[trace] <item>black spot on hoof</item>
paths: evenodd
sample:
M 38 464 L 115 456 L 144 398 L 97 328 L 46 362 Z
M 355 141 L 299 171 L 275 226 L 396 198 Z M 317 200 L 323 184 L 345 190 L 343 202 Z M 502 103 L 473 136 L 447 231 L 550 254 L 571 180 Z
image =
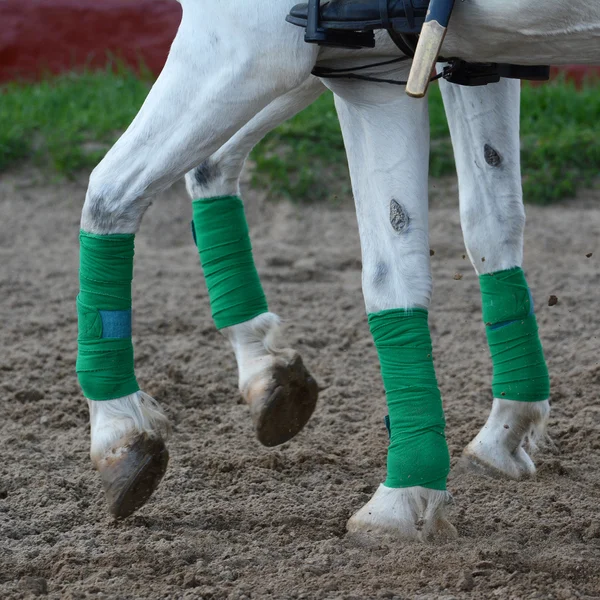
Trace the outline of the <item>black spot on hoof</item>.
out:
M 502 157 L 493 147 L 488 144 L 484 144 L 484 157 L 487 164 L 493 167 L 499 167 L 502 162 Z
M 209 161 L 205 161 L 195 168 L 193 174 L 196 182 L 201 186 L 205 186 L 209 184 L 220 175 L 220 168 L 215 164 Z
M 410 219 L 408 214 L 405 210 L 401 204 L 394 199 L 392 199 L 390 203 L 390 222 L 394 230 L 398 233 L 402 233 L 406 231 L 409 227 Z

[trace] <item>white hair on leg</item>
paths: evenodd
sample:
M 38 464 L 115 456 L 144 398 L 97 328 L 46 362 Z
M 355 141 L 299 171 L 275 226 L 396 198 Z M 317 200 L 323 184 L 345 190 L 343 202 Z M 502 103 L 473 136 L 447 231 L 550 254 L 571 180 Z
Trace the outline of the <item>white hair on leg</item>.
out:
M 509 269 L 522 264 L 523 256 L 523 240 L 525 221 L 521 183 L 519 127 L 520 107 L 520 81 L 506 79 L 494 84 L 472 88 L 450 84 L 442 80 L 440 86 L 451 134 L 458 177 L 461 226 L 468 255 L 478 275 Z
M 535 474 L 535 465 L 523 446 L 528 442 L 530 452 L 536 449 L 539 440 L 543 439 L 550 412 L 549 402 L 521 402 L 496 398 L 493 402 L 492 409 L 485 424 L 477 435 L 464 450 L 460 468 L 468 468 L 494 476 L 504 476 L 515 480 Z
M 530 455 L 534 456 L 540 449 L 555 448 L 555 444 L 550 437 L 547 430 L 551 409 L 549 401 L 529 403 L 531 412 L 529 416 L 530 424 L 530 429 L 527 435 L 526 442 L 527 449 Z
M 233 348 L 238 366 L 238 379 L 240 391 L 243 396 L 247 390 L 248 384 L 252 380 L 268 366 L 272 365 L 275 354 L 282 351 L 281 346 L 282 337 L 279 318 L 276 314 L 268 312 L 260 315 L 248 321 L 222 330 L 223 334 L 228 338 Z
M 91 457 L 93 461 L 97 460 L 119 440 L 133 435 L 142 434 L 167 440 L 171 430 L 168 420 L 159 404 L 152 397 L 141 390 L 133 394 L 117 399 L 105 401 L 95 401 L 87 400 L 90 414 L 91 444 Z
M 101 478 L 109 510 L 113 517 L 120 519 L 130 515 L 147 501 L 160 482 L 166 470 L 169 457 L 165 442 L 170 431 L 169 423 L 157 402 L 144 392 L 140 391 L 121 398 L 105 401 L 88 401 L 90 413 L 91 443 L 91 459 Z
M 317 85 L 307 83 L 319 50 L 303 42 L 299 28 L 285 28 L 285 6 L 271 4 L 267 10 L 257 12 L 252 6 L 221 3 L 185 2 L 182 21 L 165 66 L 133 122 L 92 173 L 81 220 L 82 229 L 91 233 L 134 233 L 154 195 L 167 188 L 195 166 L 200 165 L 274 100 L 301 86 L 310 97 Z M 237 29 L 234 38 L 230 34 L 231 21 L 243 20 L 245 27 Z M 235 156 L 234 165 L 241 167 L 244 161 Z M 279 18 L 284 26 L 278 28 Z M 245 156 L 251 147 L 243 150 Z
M 452 502 L 452 496 L 446 491 L 434 490 L 418 486 L 406 488 L 390 488 L 382 483 L 368 503 L 353 515 L 347 523 L 347 531 L 352 534 L 367 534 L 388 536 L 408 541 L 419 541 L 423 542 L 442 539 L 454 539 L 457 535 L 456 530 L 446 517 L 446 509 Z

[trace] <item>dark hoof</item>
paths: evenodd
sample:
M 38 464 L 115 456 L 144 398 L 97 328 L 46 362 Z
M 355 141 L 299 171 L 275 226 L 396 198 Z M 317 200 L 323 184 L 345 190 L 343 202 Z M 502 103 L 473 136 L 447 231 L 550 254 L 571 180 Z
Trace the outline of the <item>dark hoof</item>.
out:
M 252 387 L 248 398 L 258 440 L 264 445 L 270 447 L 285 443 L 299 433 L 309 420 L 315 408 L 318 397 L 318 387 L 316 382 L 304 366 L 302 360 L 299 355 L 295 355 L 287 364 L 276 365 L 273 370 L 271 380 L 264 384 Z
M 117 519 L 123 519 L 129 516 L 146 503 L 157 487 L 166 471 L 169 455 L 166 447 L 162 439 L 142 434 L 122 445 L 115 445 L 96 465 L 101 477 L 110 514 Z

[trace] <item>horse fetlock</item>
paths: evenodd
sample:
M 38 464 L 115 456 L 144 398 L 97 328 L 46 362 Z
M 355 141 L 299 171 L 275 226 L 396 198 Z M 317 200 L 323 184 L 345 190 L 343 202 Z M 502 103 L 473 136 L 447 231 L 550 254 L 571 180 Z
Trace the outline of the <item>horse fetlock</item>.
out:
M 140 391 L 120 399 L 99 402 L 89 401 L 91 432 L 91 459 L 101 478 L 109 511 L 114 518 L 124 518 L 130 515 L 148 500 L 159 484 L 166 470 L 169 456 L 164 440 L 168 437 L 169 431 L 168 421 L 157 403 L 148 395 Z
M 448 492 L 421 487 L 399 488 L 390 488 L 381 484 L 369 502 L 351 517 L 347 524 L 347 531 L 352 535 L 382 536 L 411 541 L 451 540 L 457 537 L 456 529 L 448 520 L 446 515 L 447 507 L 453 502 Z
M 502 476 L 517 480 L 535 474 L 535 464 L 526 450 L 525 444 L 531 453 L 535 451 L 540 441 L 544 439 L 550 408 L 548 401 L 536 402 L 520 402 L 496 398 L 486 424 L 464 450 L 460 467 L 494 476 Z
M 318 385 L 305 367 L 299 354 L 290 348 L 282 348 L 278 316 L 271 313 L 266 313 L 246 322 L 223 330 L 231 342 L 235 352 L 239 371 L 239 387 L 242 397 L 249 406 L 258 439 L 263 445 L 272 446 L 284 443 L 300 432 L 314 411 L 318 396 Z

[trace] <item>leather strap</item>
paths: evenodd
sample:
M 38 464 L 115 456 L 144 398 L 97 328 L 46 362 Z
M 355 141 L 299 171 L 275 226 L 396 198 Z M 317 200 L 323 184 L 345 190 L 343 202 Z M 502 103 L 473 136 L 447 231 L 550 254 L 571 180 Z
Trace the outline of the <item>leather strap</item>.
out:
M 379 4 L 380 16 L 383 27 L 387 30 L 390 30 L 392 27 L 391 22 L 389 16 L 389 11 L 388 0 L 379 0 Z
M 394 43 L 401 51 L 404 54 L 408 57 L 414 57 L 416 45 L 418 41 L 418 37 L 413 35 L 405 35 L 397 33 L 393 28 L 387 30 L 389 36 Z

